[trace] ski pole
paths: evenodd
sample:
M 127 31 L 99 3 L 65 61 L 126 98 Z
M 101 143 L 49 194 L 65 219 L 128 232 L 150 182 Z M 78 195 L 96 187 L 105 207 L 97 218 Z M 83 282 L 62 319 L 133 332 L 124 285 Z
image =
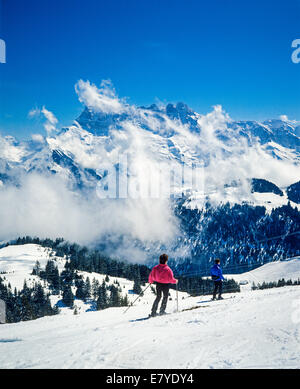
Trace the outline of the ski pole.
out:
M 133 306 L 133 305 L 144 293 L 150 286 L 152 284 L 148 283 L 150 284 L 143 290 L 145 291 L 142 291 L 139 295 L 134 301 L 134 302 L 129 305 L 129 307 L 127 307 L 127 309 L 122 313 L 124 314 L 128 311 L 131 306 Z
M 177 307 L 177 314 L 179 310 L 178 305 L 178 282 L 176 285 L 176 293 Z

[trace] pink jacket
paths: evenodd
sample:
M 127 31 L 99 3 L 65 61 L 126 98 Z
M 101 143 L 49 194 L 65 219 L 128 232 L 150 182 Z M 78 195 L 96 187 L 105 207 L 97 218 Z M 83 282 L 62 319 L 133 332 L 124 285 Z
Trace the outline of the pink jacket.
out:
M 173 275 L 173 273 L 171 269 L 168 265 L 164 264 L 157 264 L 152 270 L 149 276 L 149 278 L 148 282 L 151 284 L 154 282 L 169 284 L 168 283 L 176 284 L 176 281 Z

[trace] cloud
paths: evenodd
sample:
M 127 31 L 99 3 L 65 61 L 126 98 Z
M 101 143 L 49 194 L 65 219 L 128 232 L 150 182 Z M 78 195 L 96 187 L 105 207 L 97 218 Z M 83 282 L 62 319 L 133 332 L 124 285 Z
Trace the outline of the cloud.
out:
M 39 117 L 43 117 L 45 120 L 44 127 L 48 136 L 50 136 L 55 132 L 57 131 L 56 126 L 58 122 L 58 121 L 54 114 L 43 106 L 42 109 L 36 108 L 35 108 L 30 111 L 29 110 L 28 117 L 30 118 Z
M 45 140 L 46 139 L 42 136 L 44 135 L 38 134 L 31 134 L 31 137 L 33 141 L 39 143 L 43 143 Z
M 0 149 L 1 151 L 0 158 L 3 158 L 9 162 L 18 163 L 22 161 L 22 159 L 26 153 L 25 147 L 17 142 L 15 138 L 11 136 L 7 136 L 3 137 L 0 136 Z
M 36 173 L 32 173 L 22 177 L 20 187 L 0 187 L 0 219 L 6 222 L 0 223 L 0 235 L 3 240 L 10 239 L 25 235 L 55 238 L 61 236 L 68 240 L 84 244 L 92 244 L 96 242 L 109 242 L 108 253 L 124 259 L 143 261 L 145 257 L 145 251 L 134 244 L 138 241 L 151 245 L 155 242 L 167 243 L 176 233 L 176 220 L 170 211 L 167 201 L 163 201 L 146 199 L 142 201 L 136 201 L 132 199 L 116 200 L 101 200 L 92 194 L 87 197 L 79 193 L 75 193 L 70 190 L 63 179 L 52 175 L 46 177 Z
M 298 120 L 295 120 L 289 119 L 287 115 L 281 115 L 279 116 L 280 120 L 281 120 L 288 123 L 289 124 L 294 124 L 292 125 L 298 124 L 300 123 L 296 121 Z
M 20 187 L 16 187 L 10 186 L 0 190 L 0 198 L 2 203 L 0 209 L 1 219 L 7 221 L 0 226 L 0 234 L 3 239 L 10 239 L 17 236 L 26 234 L 44 237 L 48 235 L 52 237 L 57 236 L 64 236 L 67 238 L 80 239 L 80 222 L 86 225 L 91 222 L 85 212 L 81 212 L 82 208 L 78 202 L 75 195 L 68 191 L 64 183 L 61 179 L 51 176 L 45 177 L 35 174 L 30 174 L 23 177 Z M 86 239 L 83 228 L 82 235 L 83 239 Z
M 40 116 L 41 112 L 42 111 L 38 108 L 35 108 L 31 109 L 28 113 L 28 117 L 31 118 L 37 117 Z
M 288 120 L 288 116 L 286 115 L 280 115 L 280 120 L 285 121 L 287 122 Z
M 113 87 L 109 80 L 103 80 L 99 89 L 97 86 L 87 81 L 80 80 L 76 85 L 75 89 L 80 101 L 86 106 L 96 112 L 101 112 L 106 114 L 110 114 L 114 113 L 119 114 L 125 111 L 126 107 L 124 103 L 120 100 L 119 100 Z

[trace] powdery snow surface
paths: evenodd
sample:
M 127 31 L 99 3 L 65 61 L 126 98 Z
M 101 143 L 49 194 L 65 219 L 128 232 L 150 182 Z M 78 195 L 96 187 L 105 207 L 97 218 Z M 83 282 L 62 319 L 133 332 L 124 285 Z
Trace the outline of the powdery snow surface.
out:
M 113 308 L 103 311 L 85 313 L 77 316 L 71 315 L 59 315 L 22 323 L 2 325 L 0 329 L 0 368 L 7 368 L 182 368 L 300 368 L 300 326 L 299 313 L 300 287 L 293 286 L 274 289 L 241 293 L 227 300 L 212 302 L 206 297 L 197 297 L 180 300 L 180 308 L 198 306 L 202 308 L 147 320 L 136 320 L 144 317 L 149 311 L 142 305 L 133 307 L 124 315 L 124 308 Z M 170 302 L 168 309 L 172 312 L 175 308 L 175 302 Z

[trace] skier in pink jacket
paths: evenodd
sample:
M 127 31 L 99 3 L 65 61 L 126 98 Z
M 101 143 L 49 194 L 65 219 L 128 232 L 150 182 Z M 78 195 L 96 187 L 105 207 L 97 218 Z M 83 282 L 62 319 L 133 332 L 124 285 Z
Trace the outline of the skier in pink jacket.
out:
M 149 276 L 149 283 L 151 284 L 155 282 L 156 286 L 157 296 L 153 304 L 151 315 L 154 318 L 157 314 L 157 309 L 163 293 L 163 298 L 162 303 L 160 309 L 160 316 L 166 313 L 165 311 L 167 304 L 169 292 L 169 284 L 177 284 L 178 280 L 174 279 L 173 273 L 171 269 L 167 264 L 168 259 L 168 255 L 162 254 L 159 259 L 160 263 L 153 268 Z

